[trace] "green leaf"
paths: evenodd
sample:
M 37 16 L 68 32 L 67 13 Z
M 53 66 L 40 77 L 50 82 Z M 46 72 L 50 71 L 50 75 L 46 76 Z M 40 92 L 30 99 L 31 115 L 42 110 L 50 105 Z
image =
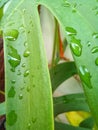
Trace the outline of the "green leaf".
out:
M 83 86 L 87 100 L 91 110 L 93 116 L 96 122 L 96 123 L 98 127 L 98 107 L 97 109 L 98 103 L 98 59 L 98 53 L 97 55 L 98 49 L 98 25 L 97 27 L 98 19 L 98 0 L 54 0 L 37 0 L 38 2 L 48 8 L 53 14 L 59 22 L 61 26 L 65 32 L 67 40 L 70 44 L 71 49 L 76 63 L 77 68 L 83 84 Z
M 91 128 L 91 130 L 94 126 L 94 119 L 91 117 L 88 118 L 82 121 L 79 125 L 81 127 L 87 128 Z
M 72 126 L 67 124 L 56 122 L 55 123 L 55 130 L 93 130 L 91 129 L 85 128 Z
M 6 11 L 2 20 L 2 24 L 4 41 L 5 65 L 5 81 L 6 109 L 6 129 L 9 130 L 45 130 L 52 130 L 54 129 L 53 122 L 54 122 L 53 117 L 53 112 L 52 93 L 51 86 L 48 69 L 48 65 L 46 59 L 44 48 L 41 31 L 40 25 L 40 21 L 37 9 L 37 6 L 34 0 L 14 0 L 16 1 L 11 1 L 9 6 Z
M 0 104 L 0 116 L 3 115 L 7 114 L 6 113 L 5 102 L 1 103 Z
M 72 111 L 80 111 L 80 110 L 89 112 L 89 108 L 87 104 L 85 99 L 84 94 L 80 93 L 81 94 L 71 94 L 63 96 L 57 97 L 54 98 L 54 116 L 56 116 L 61 113 Z
M 59 85 L 69 78 L 75 74 L 77 74 L 77 69 L 76 71 L 75 63 L 73 62 L 67 62 L 59 64 L 54 67 L 53 66 L 50 70 L 50 74 L 52 86 L 52 90 L 54 91 Z
M 0 8 L 4 6 L 8 1 L 11 1 L 9 0 L 0 0 Z

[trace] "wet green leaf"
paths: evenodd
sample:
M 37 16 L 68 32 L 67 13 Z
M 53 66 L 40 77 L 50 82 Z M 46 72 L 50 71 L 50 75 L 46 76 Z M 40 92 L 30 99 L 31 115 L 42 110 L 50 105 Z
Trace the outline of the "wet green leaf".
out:
M 88 106 L 86 102 L 84 94 L 70 94 L 68 95 L 57 97 L 54 98 L 54 116 L 56 116 L 61 113 L 72 111 L 82 111 L 80 110 L 85 111 L 89 112 L 90 111 Z
M 72 76 L 76 74 L 77 74 L 77 69 L 76 71 L 75 63 L 73 62 L 64 62 L 66 63 L 62 63 L 55 66 L 50 69 L 50 74 L 52 86 L 52 90 L 54 91 L 59 85 Z

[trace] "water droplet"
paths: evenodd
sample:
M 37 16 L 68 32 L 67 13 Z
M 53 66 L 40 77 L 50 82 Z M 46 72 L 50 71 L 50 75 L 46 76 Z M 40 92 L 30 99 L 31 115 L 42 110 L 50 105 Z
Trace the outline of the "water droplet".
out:
M 72 10 L 73 13 L 76 13 L 77 11 L 74 7 Z
M 71 42 L 70 46 L 73 53 L 77 56 L 81 56 L 82 51 L 82 47 L 81 42 L 80 40 L 75 38 L 74 36 L 71 40 Z
M 20 30 L 23 34 L 25 32 L 25 28 L 23 24 L 22 24 L 19 29 L 20 29 Z
M 25 7 L 23 10 L 23 13 L 27 12 L 26 11 Z
M 27 77 L 29 74 L 29 70 L 26 70 L 24 73 L 24 77 Z
M 32 119 L 32 123 L 36 123 L 37 120 L 38 119 L 33 117 Z
M 33 87 L 35 87 L 35 84 L 33 84 Z
M 26 87 L 23 86 L 19 89 L 22 90 Z
M 30 30 L 27 32 L 30 33 Z
M 29 44 L 25 41 L 24 44 L 25 47 Z
M 93 53 L 94 53 L 98 52 L 98 46 L 94 47 L 93 47 L 91 51 Z
M 96 15 L 98 15 L 98 11 L 97 10 Z
M 77 33 L 77 32 L 74 28 L 70 27 L 66 27 L 65 30 L 67 31 L 67 35 L 72 36 L 72 35 L 76 35 Z
M 28 129 L 30 129 L 31 125 L 30 121 L 27 126 Z
M 15 88 L 12 86 L 9 91 L 8 93 L 8 97 L 11 98 L 13 98 L 15 96 L 16 92 L 15 93 Z
M 30 52 L 27 48 L 24 52 L 23 56 L 26 57 L 28 57 L 30 54 Z
M 21 58 L 16 49 L 12 47 L 10 47 L 10 50 L 8 54 L 8 62 L 9 62 L 11 66 L 13 71 L 15 71 L 15 68 L 20 64 L 21 60 Z
M 30 86 L 27 87 L 27 92 L 30 92 Z
M 95 61 L 95 63 L 98 67 L 98 56 Z
M 19 95 L 19 96 L 20 101 L 23 97 L 22 93 L 20 94 Z
M 79 68 L 79 72 L 81 80 L 85 83 L 88 88 L 92 88 L 91 80 L 91 76 L 89 70 L 84 66 L 80 66 Z
M 91 44 L 91 42 L 89 40 L 87 43 L 88 48 Z
M 16 80 L 11 80 L 11 83 L 14 84 L 16 83 Z
M 76 8 L 77 4 L 78 3 L 74 3 L 73 6 L 73 8 Z
M 93 38 L 98 38 L 98 33 L 94 33 L 92 34 Z
M 7 121 L 8 125 L 12 126 L 13 125 L 16 123 L 17 119 L 17 115 L 14 110 L 13 110 L 9 112 L 7 116 Z
M 63 0 L 63 6 L 66 7 L 70 7 L 70 3 L 66 0 Z
M 25 67 L 27 65 L 24 63 L 23 62 L 22 67 Z
M 96 6 L 91 9 L 94 10 L 98 9 L 98 6 Z
M 21 75 L 21 71 L 19 70 L 18 69 L 17 75 Z
M 10 29 L 12 30 L 8 30 L 4 33 L 5 35 L 5 37 L 7 40 L 14 41 L 18 38 L 19 32 L 15 29 Z

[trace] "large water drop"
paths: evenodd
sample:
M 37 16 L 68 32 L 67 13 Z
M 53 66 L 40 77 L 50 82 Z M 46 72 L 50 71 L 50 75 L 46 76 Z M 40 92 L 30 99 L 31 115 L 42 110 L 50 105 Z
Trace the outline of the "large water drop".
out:
M 77 33 L 77 32 L 74 28 L 70 27 L 66 27 L 65 29 L 67 33 L 67 35 L 72 36 L 72 35 L 76 35 Z
M 81 56 L 82 51 L 82 47 L 81 42 L 80 40 L 75 38 L 74 36 L 71 40 L 71 42 L 70 46 L 72 51 L 74 55 L 79 56 Z
M 28 57 L 30 54 L 30 52 L 27 48 L 24 52 L 23 56 L 26 57 Z
M 21 58 L 16 49 L 10 46 L 10 50 L 8 54 L 8 62 L 9 62 L 11 66 L 13 71 L 15 71 L 15 68 L 20 64 L 21 60 Z
M 15 88 L 12 86 L 9 91 L 8 93 L 8 97 L 11 98 L 13 98 L 15 96 L 16 92 L 15 93 Z
M 92 48 L 91 52 L 94 53 L 98 52 L 98 46 L 96 46 Z
M 91 80 L 91 76 L 89 71 L 84 65 L 79 67 L 79 72 L 81 80 L 85 83 L 88 88 L 92 88 Z
M 24 73 L 24 77 L 27 77 L 29 74 L 29 70 L 26 70 Z
M 14 29 L 11 29 L 7 30 L 4 34 L 6 39 L 11 41 L 15 41 L 18 37 L 19 33 L 18 30 Z
M 15 110 L 13 110 L 9 112 L 7 116 L 7 121 L 8 125 L 12 126 L 16 123 L 17 119 L 17 113 L 16 115 Z

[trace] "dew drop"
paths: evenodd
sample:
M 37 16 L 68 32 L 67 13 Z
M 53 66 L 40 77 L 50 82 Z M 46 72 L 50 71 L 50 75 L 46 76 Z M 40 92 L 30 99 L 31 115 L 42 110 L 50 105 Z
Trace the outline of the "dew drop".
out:
M 30 92 L 30 86 L 27 87 L 27 92 Z
M 67 31 L 67 35 L 72 36 L 72 35 L 76 35 L 77 33 L 77 32 L 74 28 L 70 27 L 66 27 L 65 30 Z
M 24 44 L 25 47 L 29 44 L 25 41 Z
M 35 84 L 33 84 L 33 87 L 35 87 Z
M 21 75 L 21 71 L 19 70 L 18 69 L 17 75 Z
M 18 38 L 19 32 L 15 29 L 10 29 L 12 30 L 8 30 L 4 33 L 5 35 L 5 37 L 7 40 L 14 41 Z
M 77 11 L 74 7 L 72 10 L 73 13 L 76 13 Z
M 70 3 L 66 0 L 63 0 L 63 6 L 66 7 L 70 7 Z
M 11 83 L 14 84 L 16 83 L 16 80 L 11 80 Z
M 20 94 L 19 95 L 19 96 L 20 101 L 23 97 L 22 93 Z
M 31 125 L 30 121 L 27 126 L 28 129 L 30 129 Z
M 15 96 L 16 92 L 15 93 L 15 88 L 12 86 L 9 91 L 8 93 L 8 97 L 11 98 L 13 98 Z
M 70 45 L 71 49 L 74 54 L 74 55 L 79 56 L 81 56 L 82 51 L 82 47 L 81 42 L 80 40 L 75 38 L 74 36 L 71 40 L 71 44 Z
M 24 62 L 22 65 L 23 69 L 26 65 Z
M 32 119 L 32 123 L 36 123 L 37 120 L 38 119 L 33 117 Z
M 15 71 L 15 68 L 20 64 L 21 60 L 21 58 L 16 49 L 12 47 L 10 47 L 10 52 L 8 54 L 8 62 L 9 62 L 11 66 L 13 71 Z
M 93 47 L 91 51 L 93 53 L 94 53 L 98 52 L 98 46 L 94 47 Z
M 98 67 L 98 56 L 95 61 L 95 63 Z
M 97 10 L 96 15 L 98 15 L 98 11 Z
M 7 121 L 8 125 L 12 126 L 16 123 L 17 119 L 17 115 L 14 110 L 13 110 L 9 112 L 7 116 Z
M 98 6 L 96 6 L 91 9 L 94 10 L 98 9 Z
M 91 44 L 91 42 L 89 40 L 87 43 L 88 48 Z
M 27 77 L 29 74 L 29 70 L 26 70 L 24 73 L 24 77 Z
M 85 83 L 88 88 L 92 88 L 91 80 L 91 76 L 89 70 L 84 66 L 80 66 L 79 68 L 79 72 L 81 80 Z
M 27 12 L 26 11 L 25 7 L 23 10 L 23 13 Z
M 94 33 L 92 34 L 93 38 L 98 38 L 98 33 Z
M 23 56 L 26 57 L 28 57 L 30 54 L 30 52 L 27 48 L 24 52 Z

